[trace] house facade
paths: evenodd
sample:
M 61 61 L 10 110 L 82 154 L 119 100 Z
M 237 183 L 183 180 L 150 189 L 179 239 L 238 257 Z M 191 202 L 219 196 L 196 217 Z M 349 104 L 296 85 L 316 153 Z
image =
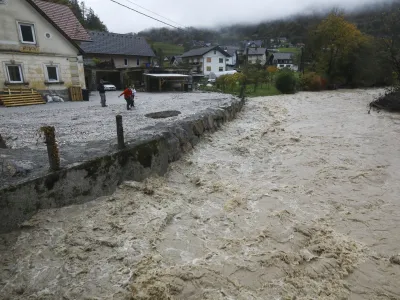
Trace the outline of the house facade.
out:
M 231 56 L 227 58 L 226 59 L 226 71 L 228 71 L 236 69 L 238 61 L 238 56 L 237 52 L 240 48 L 239 47 L 231 46 L 227 46 L 223 47 L 224 51 L 228 53 Z
M 247 56 L 247 60 L 249 64 L 258 64 L 265 65 L 265 64 L 267 61 L 267 56 L 268 50 L 265 48 L 249 47 L 248 49 L 248 53 L 246 50 Z
M 146 40 L 142 37 L 137 37 L 131 34 L 122 34 L 93 31 L 89 32 L 92 42 L 84 42 L 80 44 L 84 51 L 85 71 L 85 79 L 88 86 L 94 91 L 101 78 L 113 84 L 119 89 L 124 88 L 129 77 L 130 83 L 139 84 L 143 79 L 144 71 L 152 65 L 155 54 Z
M 288 68 L 292 70 L 297 71 L 298 70 L 298 66 L 294 64 L 293 53 L 282 53 L 278 52 L 280 53 L 273 53 L 272 63 L 279 69 Z
M 190 65 L 192 74 L 207 76 L 212 72 L 222 72 L 226 71 L 226 66 L 227 60 L 231 56 L 219 46 L 215 46 L 213 47 L 208 47 L 193 49 L 185 53 L 181 56 L 184 62 L 185 63 Z
M 85 88 L 84 72 L 82 50 L 78 44 L 82 41 L 90 41 L 90 37 L 74 15 L 70 8 L 66 6 L 38 0 L 2 0 L 0 4 L 0 91 L 7 87 L 25 87 L 35 89 L 45 95 L 49 90 L 67 100 L 69 99 L 68 87 L 77 86 Z

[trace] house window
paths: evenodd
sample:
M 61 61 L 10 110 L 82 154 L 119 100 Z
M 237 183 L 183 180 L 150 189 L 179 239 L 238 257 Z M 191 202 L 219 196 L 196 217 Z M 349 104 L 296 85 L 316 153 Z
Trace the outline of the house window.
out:
M 214 54 L 218 53 L 216 52 L 218 51 L 214 50 Z
M 128 66 L 128 60 L 126 57 L 124 60 L 124 66 Z
M 230 61 L 228 60 L 230 59 L 226 58 L 226 62 Z
M 46 65 L 47 77 L 48 82 L 58 82 L 60 81 L 59 76 L 59 71 L 58 66 L 50 65 Z
M 212 62 L 212 58 L 211 57 L 207 57 L 207 63 L 211 63 Z
M 35 31 L 34 26 L 33 24 L 25 23 L 20 23 L 19 21 L 18 25 L 19 27 L 20 39 L 22 43 L 32 44 L 36 44 Z
M 284 68 L 286 66 L 282 64 L 278 66 L 281 68 Z
M 21 65 L 7 65 L 6 67 L 8 78 L 10 83 L 22 83 L 23 81 L 23 77 Z
M 219 67 L 219 72 L 223 72 L 224 71 L 223 67 Z
M 212 66 L 207 66 L 207 69 L 205 70 L 210 71 L 212 70 L 211 67 Z
M 140 64 L 140 59 L 138 57 L 137 62 L 137 66 L 141 65 Z
M 223 58 L 219 58 L 219 63 L 223 63 L 223 61 L 224 63 Z

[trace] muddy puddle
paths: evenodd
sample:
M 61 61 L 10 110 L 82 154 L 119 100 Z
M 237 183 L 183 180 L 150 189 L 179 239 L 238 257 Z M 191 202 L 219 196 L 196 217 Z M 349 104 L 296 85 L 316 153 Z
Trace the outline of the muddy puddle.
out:
M 125 182 L 114 194 L 83 205 L 42 211 L 25 224 L 21 231 L 0 236 L 0 299 L 96 299 L 181 300 L 208 299 L 212 300 L 289 299 L 400 299 L 400 267 L 397 255 L 400 251 L 400 138 L 400 115 L 373 112 L 367 115 L 367 105 L 380 90 L 354 90 L 317 93 L 301 93 L 294 95 L 251 99 L 237 119 L 215 134 L 208 136 L 179 162 L 173 164 L 164 178 L 150 178 L 143 183 Z

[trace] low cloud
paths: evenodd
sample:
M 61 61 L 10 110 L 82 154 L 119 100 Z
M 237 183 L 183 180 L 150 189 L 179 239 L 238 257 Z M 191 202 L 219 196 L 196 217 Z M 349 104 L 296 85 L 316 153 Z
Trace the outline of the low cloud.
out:
M 335 0 L 331 1 L 321 0 L 290 0 L 270 1 L 262 0 L 240 1 L 212 0 L 205 0 L 198 2 L 190 2 L 186 0 L 175 0 L 172 2 L 167 2 L 163 0 L 119 0 L 119 2 L 130 7 L 146 13 L 173 25 L 186 27 L 190 26 L 211 28 L 223 25 L 228 25 L 240 23 L 254 23 L 286 17 L 297 14 L 323 11 L 335 7 L 351 11 L 368 7 L 372 5 L 376 4 L 377 0 Z M 86 0 L 85 3 L 93 9 L 112 32 L 124 33 L 131 32 L 137 32 L 149 28 L 162 27 L 167 26 L 141 15 L 108 0 Z M 137 4 L 168 18 L 169 20 L 164 19 L 145 10 L 133 4 Z M 380 4 L 385 3 L 392 2 L 392 0 L 379 0 Z

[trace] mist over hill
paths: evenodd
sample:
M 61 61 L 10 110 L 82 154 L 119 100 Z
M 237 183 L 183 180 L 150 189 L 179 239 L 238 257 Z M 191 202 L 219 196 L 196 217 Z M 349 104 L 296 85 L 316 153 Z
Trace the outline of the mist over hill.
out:
M 182 30 L 166 28 L 155 28 L 139 32 L 138 35 L 153 41 L 184 45 L 185 50 L 193 47 L 193 40 L 222 45 L 234 45 L 243 40 L 262 40 L 267 44 L 270 39 L 281 37 L 286 37 L 293 44 L 305 42 L 308 33 L 310 29 L 321 21 L 332 9 L 340 10 L 340 8 L 332 8 L 330 9 L 314 9 L 302 14 L 295 15 L 280 19 L 267 21 L 256 24 L 235 24 L 227 26 L 221 26 L 218 28 L 201 28 L 189 27 Z M 400 0 L 393 1 L 385 1 L 372 5 L 367 5 L 360 9 L 349 9 L 345 11 L 346 19 L 356 24 L 359 29 L 364 33 L 376 36 L 383 35 L 383 29 L 382 14 L 400 8 Z

